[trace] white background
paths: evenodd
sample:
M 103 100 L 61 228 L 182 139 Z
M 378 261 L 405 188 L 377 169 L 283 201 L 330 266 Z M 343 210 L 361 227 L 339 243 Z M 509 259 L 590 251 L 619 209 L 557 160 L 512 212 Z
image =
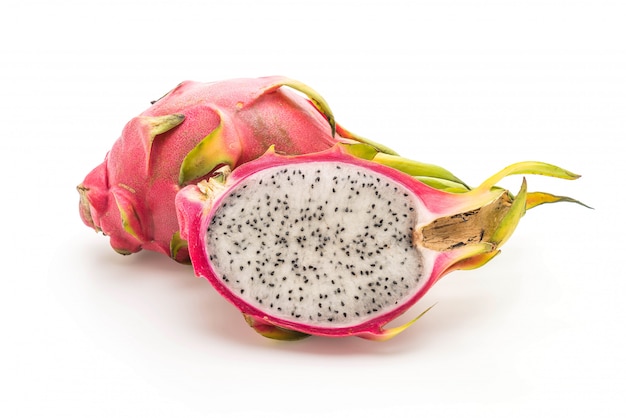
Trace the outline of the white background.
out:
M 626 120 L 626 5 L 621 0 L 453 1 L 157 1 L 55 1 L 9 0 L 3 4 L 0 31 L 0 173 L 2 181 L 2 270 L 0 282 L 0 415 L 8 417 L 166 417 L 284 417 L 428 416 L 481 417 L 625 416 L 626 364 L 623 193 Z M 584 175 L 575 182 L 529 177 L 529 188 L 573 196 L 595 207 L 592 211 L 572 204 L 547 205 L 529 212 L 500 256 L 480 270 L 454 273 L 439 283 L 410 313 L 409 318 L 434 302 L 440 303 L 414 326 L 390 342 L 376 343 L 355 338 L 337 339 L 312 338 L 294 343 L 272 342 L 253 333 L 234 308 L 222 301 L 205 280 L 194 277 L 190 268 L 146 252 L 123 258 L 111 250 L 107 239 L 86 228 L 79 219 L 76 186 L 90 169 L 100 163 L 127 121 L 183 79 L 207 81 L 283 74 L 310 84 L 326 98 L 341 125 L 418 160 L 442 165 L 473 185 L 511 162 L 533 159 L 554 163 Z M 503 184 L 516 191 L 522 179 L 514 177 Z

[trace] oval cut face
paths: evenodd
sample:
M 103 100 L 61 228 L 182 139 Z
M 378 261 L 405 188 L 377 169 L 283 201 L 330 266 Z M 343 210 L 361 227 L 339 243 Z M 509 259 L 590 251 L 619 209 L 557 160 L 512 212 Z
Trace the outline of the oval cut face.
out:
M 344 162 L 324 161 L 282 165 L 256 172 L 233 186 L 218 203 L 206 233 L 207 253 L 216 278 L 236 297 L 271 316 L 293 322 L 323 327 L 342 327 L 355 325 L 394 310 L 402 305 L 426 284 L 422 253 L 412 243 L 420 202 L 407 188 L 384 175 L 370 169 Z

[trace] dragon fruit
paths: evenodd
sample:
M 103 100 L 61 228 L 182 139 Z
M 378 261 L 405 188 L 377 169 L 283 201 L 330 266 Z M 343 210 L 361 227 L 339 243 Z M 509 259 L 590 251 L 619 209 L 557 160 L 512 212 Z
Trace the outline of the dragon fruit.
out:
M 334 337 L 355 336 L 375 340 L 386 340 L 403 331 L 422 315 L 403 325 L 385 329 L 385 325 L 414 305 L 442 276 L 455 270 L 479 268 L 493 258 L 511 235 L 525 211 L 543 203 L 576 200 L 540 192 L 527 192 L 525 178 L 516 196 L 495 185 L 503 177 L 513 174 L 539 174 L 574 180 L 577 175 L 555 166 L 537 162 L 525 162 L 512 165 L 492 176 L 477 188 L 468 191 L 463 184 L 449 185 L 453 192 L 429 186 L 416 178 L 380 162 L 399 164 L 399 160 L 374 152 L 365 159 L 361 146 L 338 145 L 324 151 L 296 156 L 279 155 L 272 148 L 264 155 L 225 174 L 183 188 L 175 198 L 182 237 L 188 240 L 191 259 L 195 274 L 208 279 L 215 289 L 241 311 L 249 325 L 266 337 L 289 340 L 315 335 Z
M 263 154 L 270 145 L 274 145 L 278 153 L 297 154 L 321 151 L 339 142 L 370 142 L 351 133 L 336 124 L 333 115 L 324 99 L 308 86 L 288 78 L 277 76 L 254 79 L 236 79 L 213 83 L 183 82 L 126 125 L 121 135 L 101 164 L 91 171 L 77 188 L 80 194 L 80 215 L 86 225 L 110 237 L 110 244 L 118 253 L 129 254 L 145 249 L 166 254 L 178 261 L 187 261 L 188 257 L 185 241 L 180 238 L 174 202 L 175 195 L 182 187 L 212 176 L 222 167 L 234 168 Z M 374 144 L 379 151 L 393 152 L 380 145 Z

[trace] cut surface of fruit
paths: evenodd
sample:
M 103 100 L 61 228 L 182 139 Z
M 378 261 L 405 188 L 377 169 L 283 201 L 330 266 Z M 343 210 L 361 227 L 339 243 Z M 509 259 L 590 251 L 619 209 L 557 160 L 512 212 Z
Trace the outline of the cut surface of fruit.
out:
M 459 194 L 436 189 L 407 174 L 379 163 L 355 157 L 345 151 L 350 146 L 336 146 L 327 151 L 299 156 L 281 156 L 271 150 L 259 159 L 243 165 L 224 177 L 210 179 L 182 189 L 176 199 L 182 235 L 190 242 L 190 254 L 196 274 L 208 279 L 218 291 L 243 312 L 249 324 L 262 334 L 272 338 L 296 339 L 305 334 L 332 336 L 356 335 L 368 339 L 383 340 L 396 335 L 412 323 L 389 329 L 382 327 L 411 307 L 444 275 L 454 270 L 478 268 L 491 260 L 510 237 L 527 208 L 543 203 L 575 200 L 543 193 L 528 193 L 525 179 L 516 196 L 494 184 L 508 174 L 539 174 L 571 179 L 578 176 L 554 166 L 532 162 L 507 167 L 477 188 Z
M 241 182 L 222 199 L 212 218 L 207 234 L 207 250 L 216 275 L 229 290 L 251 305 L 288 320 L 306 319 L 307 323 L 329 326 L 347 326 L 395 308 L 423 285 L 423 257 L 412 241 L 420 203 L 408 189 L 385 176 L 351 164 L 332 162 L 312 162 L 294 167 L 277 167 L 252 175 Z

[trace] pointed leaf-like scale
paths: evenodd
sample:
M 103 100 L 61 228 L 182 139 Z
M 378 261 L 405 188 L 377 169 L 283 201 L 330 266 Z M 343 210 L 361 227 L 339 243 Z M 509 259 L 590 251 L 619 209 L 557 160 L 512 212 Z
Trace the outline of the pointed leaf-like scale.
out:
M 297 341 L 308 337 L 311 335 L 300 332 L 276 326 L 256 316 L 244 314 L 244 318 L 248 325 L 258 333 L 264 336 L 264 337 L 276 340 L 289 341 Z
M 77 190 L 80 196 L 79 205 L 79 209 L 80 215 L 84 223 L 99 232 L 99 227 L 94 223 L 92 214 L 91 213 L 91 205 L 88 198 L 89 190 L 87 187 L 82 184 L 77 186 Z
M 124 128 L 122 135 L 118 143 L 118 148 L 114 150 L 116 156 L 132 159 L 135 171 L 145 177 L 151 175 L 151 159 L 153 151 L 153 144 L 155 137 L 168 131 L 181 124 L 185 118 L 183 114 L 170 114 L 162 116 L 147 116 L 141 115 L 134 118 L 129 121 Z M 115 160 L 109 167 L 109 176 L 123 177 L 125 173 L 121 170 L 125 170 L 128 168 L 118 164 Z
M 228 116 L 223 112 L 218 109 L 214 109 L 219 116 L 220 120 L 219 125 L 210 133 L 193 149 L 186 155 L 180 167 L 180 171 L 178 183 L 182 186 L 205 176 L 213 171 L 217 168 L 223 165 L 234 167 L 240 159 L 242 149 L 239 136 L 235 126 Z
M 404 173 L 377 163 L 357 158 L 338 146 L 323 152 L 298 156 L 282 156 L 271 150 L 258 159 L 237 168 L 216 188 L 213 179 L 182 189 L 176 199 L 183 236 L 188 240 L 195 273 L 208 279 L 216 290 L 246 315 L 262 319 L 273 326 L 307 334 L 335 337 L 354 335 L 372 339 L 389 339 L 413 323 L 385 330 L 384 326 L 410 308 L 444 275 L 454 270 L 476 268 L 493 258 L 516 226 L 525 209 L 526 195 L 525 181 L 516 199 L 505 190 L 492 186 L 463 193 L 450 193 L 432 188 Z M 371 250 L 363 250 L 359 261 L 357 244 L 367 245 L 372 239 L 372 248 L 391 252 L 380 252 L 380 258 Z M 395 232 L 392 246 L 381 228 L 389 224 Z M 344 200 L 353 198 L 356 205 L 335 215 Z M 385 264 L 397 246 L 404 258 Z M 388 302 L 382 287 L 386 275 L 391 276 L 387 293 L 392 298 Z M 376 293 L 372 297 L 373 309 L 367 309 L 369 288 Z M 383 214 L 396 217 L 383 225 Z M 405 260 L 411 272 L 402 273 Z M 362 284 L 365 289 L 356 289 L 354 280 Z M 335 189 L 345 191 L 335 199 Z M 291 296 L 295 285 L 299 298 Z M 361 263 L 353 271 L 350 263 Z M 306 291 L 307 286 L 314 286 L 311 294 Z M 341 221 L 351 222 L 341 229 Z M 313 192 L 319 183 L 320 192 Z M 398 284 L 407 279 L 405 287 Z M 315 228 L 308 233 L 306 227 Z
M 299 81 L 285 77 L 275 77 L 274 82 L 264 86 L 263 91 L 265 93 L 274 91 L 281 87 L 286 86 L 302 93 L 307 96 L 318 111 L 325 116 L 331 130 L 331 136 L 334 136 L 336 127 L 335 119 L 330 107 L 326 101 L 322 96 L 309 86 Z
M 133 200 L 125 188 L 116 188 L 111 191 L 119 211 L 123 230 L 125 231 L 134 238 L 139 241 L 146 239 L 143 234 L 141 223 L 136 209 L 134 206 Z
M 506 167 L 483 182 L 478 188 L 481 189 L 487 189 L 492 187 L 505 177 L 512 175 L 521 175 L 525 174 L 534 175 L 539 175 L 552 177 L 569 180 L 574 180 L 580 178 L 580 175 L 574 173 L 554 165 L 535 161 L 527 161 L 513 164 Z
M 395 337 L 407 329 L 415 323 L 425 315 L 429 311 L 435 306 L 435 303 L 421 313 L 416 317 L 404 324 L 391 328 L 385 329 L 379 328 L 381 329 L 361 333 L 356 335 L 357 336 L 364 339 L 381 342 L 386 341 L 390 339 Z
M 421 176 L 413 176 L 418 180 L 427 185 L 436 189 L 452 193 L 464 193 L 468 191 L 468 187 L 459 183 L 443 179 L 431 177 Z
M 500 254 L 500 250 L 496 250 L 494 251 L 488 252 L 476 255 L 459 261 L 453 264 L 445 270 L 442 276 L 456 270 L 471 270 L 479 268 L 483 266 L 493 259 L 496 255 Z
M 575 199 L 565 196 L 559 196 L 543 192 L 528 192 L 526 199 L 526 210 L 528 210 L 543 204 L 550 203 L 566 202 L 575 203 L 590 209 L 593 209 L 584 203 Z
M 116 209 L 115 211 L 109 210 L 106 215 L 100 219 L 101 224 L 105 229 L 110 230 L 113 226 L 118 225 L 119 230 L 124 232 L 110 237 L 110 243 L 114 250 L 121 254 L 126 255 L 140 251 L 142 248 L 142 242 L 145 238 L 137 211 L 134 205 L 134 200 L 131 193 L 123 188 L 117 187 L 111 189 L 112 202 Z
M 340 144 L 344 151 L 349 154 L 356 157 L 367 160 L 371 160 L 378 154 L 378 150 L 374 147 L 368 144 L 360 143 L 355 143 L 351 144 Z
M 495 256 L 496 248 L 493 244 L 486 242 L 474 244 L 461 247 L 448 251 L 439 254 L 434 263 L 432 277 L 433 281 L 430 286 L 447 274 L 455 270 L 461 269 L 461 265 L 465 267 L 464 269 L 471 269 L 479 267 L 483 265 Z
M 102 163 L 95 168 L 87 175 L 83 181 L 77 188 L 80 196 L 79 207 L 79 213 L 84 223 L 98 232 L 102 232 L 100 218 L 105 215 L 108 209 L 109 205 L 108 181 L 107 180 L 108 173 L 106 164 Z
M 152 146 L 155 137 L 168 131 L 179 125 L 184 121 L 185 117 L 183 114 L 172 114 L 174 115 L 154 116 L 143 116 L 136 119 L 144 125 L 139 129 L 145 152 L 146 159 L 145 166 L 149 169 Z
M 353 133 L 342 127 L 341 125 L 337 124 L 336 127 L 336 131 L 341 137 L 372 146 L 380 152 L 385 154 L 392 155 L 399 155 L 394 150 L 384 145 L 359 135 Z
M 415 161 L 395 155 L 390 155 L 382 153 L 378 153 L 372 160 L 383 165 L 394 168 L 412 176 L 421 177 L 429 177 L 453 182 L 461 187 L 464 187 L 466 191 L 470 189 L 466 184 L 453 174 L 447 170 L 441 167 L 435 165 L 423 163 Z
M 189 263 L 188 254 L 188 246 L 187 241 L 182 239 L 178 230 L 173 236 L 170 242 L 170 257 L 173 259 L 182 263 Z
M 497 249 L 508 240 L 516 228 L 521 218 L 526 213 L 526 201 L 527 185 L 526 180 L 524 177 L 521 188 L 517 195 L 513 201 L 510 208 L 495 231 L 491 235 L 488 242 L 494 243 Z
M 185 118 L 185 114 L 170 114 L 172 115 L 156 116 L 145 116 L 141 117 L 148 125 L 150 129 L 150 136 L 154 138 L 155 137 L 168 131 L 179 125 L 183 122 Z

